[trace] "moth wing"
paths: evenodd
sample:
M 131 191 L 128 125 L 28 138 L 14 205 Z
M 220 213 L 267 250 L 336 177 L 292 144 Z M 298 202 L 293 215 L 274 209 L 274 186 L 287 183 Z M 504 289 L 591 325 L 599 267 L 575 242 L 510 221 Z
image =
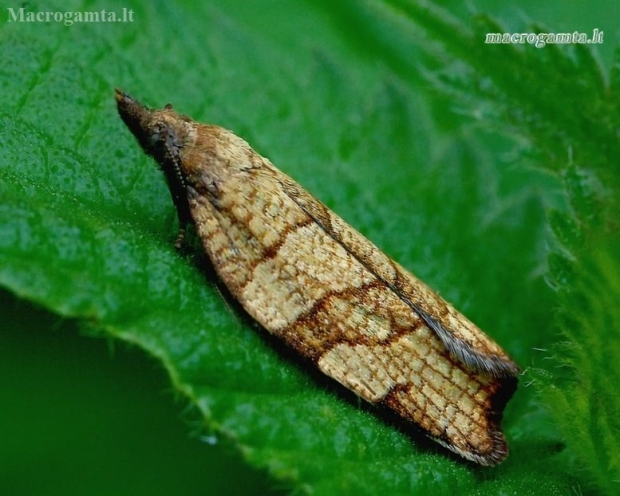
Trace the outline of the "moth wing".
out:
M 190 189 L 190 206 L 199 234 L 219 276 L 248 312 L 270 332 L 316 364 L 320 370 L 371 403 L 385 405 L 405 419 L 414 422 L 430 437 L 464 457 L 485 465 L 494 465 L 506 457 L 507 447 L 500 426 L 502 408 L 514 390 L 515 379 L 476 373 L 450 350 L 439 332 L 428 323 L 429 317 L 421 310 L 416 310 L 404 293 L 408 291 L 422 301 L 442 301 L 425 286 L 420 290 L 405 271 L 291 180 L 265 162 L 261 166 L 228 178 L 219 185 L 217 202 Z M 195 188 L 208 187 L 209 181 L 200 179 Z M 247 194 L 248 182 L 252 183 L 251 194 Z
M 519 374 L 519 369 L 502 348 L 425 284 L 391 259 L 365 237 L 346 223 L 318 200 L 301 188 L 298 184 L 279 173 L 278 178 L 284 191 L 305 212 L 372 273 L 381 280 L 417 313 L 438 336 L 451 354 L 468 367 L 496 377 L 509 377 Z

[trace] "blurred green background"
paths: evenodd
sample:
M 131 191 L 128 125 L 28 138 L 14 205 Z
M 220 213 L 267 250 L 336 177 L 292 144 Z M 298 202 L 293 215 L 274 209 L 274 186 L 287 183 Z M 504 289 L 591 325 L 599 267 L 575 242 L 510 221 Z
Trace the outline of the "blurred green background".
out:
M 431 102 L 420 111 L 418 155 L 442 148 L 443 138 L 434 137 L 432 127 L 459 135 L 462 123 L 455 117 L 461 104 L 456 96 L 430 90 L 426 71 L 432 72 L 437 41 L 421 27 L 378 15 L 382 2 L 250 1 L 235 0 L 223 2 L 121 2 L 17 3 L 10 7 L 35 11 L 85 11 L 134 9 L 135 23 L 125 26 L 8 23 L 7 9 L 0 10 L 0 89 L 2 116 L 8 123 L 17 115 L 21 126 L 45 142 L 42 130 L 72 138 L 48 144 L 60 152 L 36 160 L 53 170 L 57 157 L 88 158 L 91 165 L 115 160 L 126 165 L 140 154 L 121 126 L 97 128 L 102 114 L 109 118 L 115 84 L 154 107 L 170 102 L 194 117 L 235 128 L 281 167 L 325 142 L 325 150 L 316 150 L 317 161 L 344 160 L 360 145 L 355 139 L 332 146 L 331 125 L 336 119 L 340 94 L 330 90 L 330 77 L 340 81 L 344 72 L 359 95 L 384 83 L 405 84 Z M 0 282 L 7 290 L 0 291 L 0 495 L 137 494 L 283 494 L 292 490 L 312 492 L 313 482 L 291 469 L 285 456 L 256 461 L 241 429 L 225 425 L 227 416 L 214 414 L 214 424 L 204 429 L 200 413 L 218 407 L 193 404 L 175 389 L 166 372 L 173 360 L 161 362 L 141 350 L 141 340 L 121 331 L 104 336 L 89 321 L 106 320 L 87 301 L 80 312 L 67 311 L 61 297 L 42 296 L 35 281 L 15 283 L 11 275 Z M 619 43 L 620 4 L 612 0 L 596 2 L 506 2 L 476 1 L 470 9 L 455 1 L 441 4 L 466 27 L 473 24 L 474 11 L 491 15 L 509 31 L 530 31 L 533 23 L 554 32 L 604 30 L 606 43 L 595 48 L 606 71 L 611 68 L 613 52 Z M 384 233 L 396 231 L 409 215 L 389 218 L 390 204 L 380 207 L 377 202 L 391 197 L 390 178 L 376 164 L 351 161 L 353 167 L 300 172 L 295 177 L 319 193 L 322 178 L 329 182 L 322 198 L 378 243 Z M 514 461 L 503 475 L 491 476 L 442 459 L 439 471 L 418 475 L 422 482 L 385 490 L 403 495 L 415 488 L 436 491 L 441 477 L 463 478 L 463 493 L 480 483 L 478 495 L 525 488 L 520 494 L 536 494 L 536 483 L 526 484 L 527 461 Z M 530 453 L 562 451 L 563 443 L 548 415 L 531 410 L 538 400 L 522 400 L 508 416 L 514 443 Z M 469 306 L 480 320 L 498 326 L 511 315 L 493 321 L 494 308 L 505 303 L 501 298 L 488 307 L 462 288 L 464 281 L 477 282 L 476 277 L 452 273 L 439 262 L 424 275 L 442 284 L 443 294 Z M 587 476 L 565 472 L 572 454 L 557 463 L 551 458 L 541 463 L 560 467 L 538 494 L 596 494 L 600 491 Z M 544 262 L 530 260 L 522 280 L 532 280 L 530 302 L 541 302 L 534 315 L 554 312 L 551 291 L 543 285 Z M 165 190 L 148 190 L 142 197 L 145 204 L 158 196 L 158 210 L 145 223 L 161 237 L 163 248 L 174 224 Z M 286 88 L 291 74 L 298 74 L 302 84 L 309 71 L 326 83 L 323 103 L 317 88 L 313 98 L 295 103 L 297 89 Z M 411 247 L 397 236 L 385 242 L 400 261 L 434 256 L 433 245 L 448 245 L 430 234 L 429 252 Z M 525 367 L 540 365 L 530 347 L 501 330 L 503 343 Z M 549 194 L 532 212 L 524 206 L 522 220 L 537 224 L 536 238 L 544 209 L 563 207 L 560 193 Z M 31 145 L 4 140 L 2 160 L 30 159 Z M 555 179 L 536 172 L 513 181 L 537 181 L 541 190 L 559 188 Z M 512 147 L 479 139 L 488 147 L 477 158 L 511 153 Z M 538 446 L 528 448 L 530 436 L 523 412 L 534 418 Z M 458 266 L 459 246 L 456 242 L 445 252 L 448 267 Z M 74 123 L 67 108 L 80 104 L 87 116 Z M 309 135 L 287 134 L 286 126 L 292 122 Z M 502 293 L 506 286 L 481 288 L 481 295 Z M 418 220 L 412 212 L 407 230 L 415 231 Z M 343 128 L 362 125 L 353 114 Z M 444 485 L 441 494 L 457 494 L 460 489 Z M 3 271 L 14 262 L 2 252 Z M 545 346 L 557 341 L 557 334 L 544 336 Z M 351 470 L 373 471 L 368 466 L 351 464 Z M 366 175 L 366 184 L 351 179 L 355 174 Z M 472 269 L 484 267 L 484 260 L 471 262 Z M 316 494 L 337 494 L 326 486 Z M 36 88 L 44 82 L 46 93 L 37 95 Z M 73 144 L 79 152 L 75 157 L 66 148 Z M 17 173 L 7 172 L 0 179 L 14 179 Z M 440 213 L 428 223 L 442 224 Z M 403 112 L 405 124 L 415 114 Z M 490 270 L 481 279 L 498 277 Z M 114 219 L 115 209 L 104 213 Z M 375 185 L 378 192 L 364 192 Z M 215 311 L 227 313 L 222 304 Z
M 0 300 L 0 313 L 3 317 L 0 347 L 0 374 L 2 381 L 0 464 L 0 484 L 5 495 L 81 494 L 98 495 L 121 494 L 238 494 L 267 493 L 272 486 L 264 475 L 245 467 L 234 453 L 217 445 L 217 437 L 200 439 L 199 416 L 190 412 L 186 399 L 176 398 L 160 365 L 135 348 L 131 349 L 120 343 L 86 337 L 74 323 L 53 315 L 3 291 Z M 230 470 L 237 474 L 234 486 L 230 484 Z

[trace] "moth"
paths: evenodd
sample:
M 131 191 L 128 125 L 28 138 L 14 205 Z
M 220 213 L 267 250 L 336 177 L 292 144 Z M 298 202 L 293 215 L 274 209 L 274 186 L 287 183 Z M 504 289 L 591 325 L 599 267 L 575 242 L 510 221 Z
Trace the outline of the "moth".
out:
M 151 110 L 117 88 L 116 98 L 119 115 L 147 154 L 153 157 L 163 172 L 178 214 L 179 228 L 177 247 L 181 246 L 187 227 L 192 224 L 219 278 L 252 318 L 318 367 L 323 372 L 371 403 L 384 406 L 412 423 L 437 442 L 465 458 L 483 465 L 496 465 L 508 455 L 507 443 L 500 427 L 504 407 L 516 389 L 519 368 L 499 345 L 407 270 L 394 261 L 235 134 L 218 126 L 202 124 L 176 112 L 169 103 L 161 110 Z

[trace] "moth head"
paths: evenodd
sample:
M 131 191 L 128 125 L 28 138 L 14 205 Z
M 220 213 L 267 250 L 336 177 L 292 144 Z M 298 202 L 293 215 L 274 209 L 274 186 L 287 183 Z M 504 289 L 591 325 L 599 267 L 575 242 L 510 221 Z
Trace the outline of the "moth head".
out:
M 154 157 L 161 167 L 168 161 L 175 161 L 188 133 L 187 126 L 189 119 L 175 112 L 171 104 L 167 104 L 162 110 L 153 110 L 145 106 L 121 90 L 117 89 L 116 94 L 117 107 L 120 117 L 130 130 L 146 153 Z

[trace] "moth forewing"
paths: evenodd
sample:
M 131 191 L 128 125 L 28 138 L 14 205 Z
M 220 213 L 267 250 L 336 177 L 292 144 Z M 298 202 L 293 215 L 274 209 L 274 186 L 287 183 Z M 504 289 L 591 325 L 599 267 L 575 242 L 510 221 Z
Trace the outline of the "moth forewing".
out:
M 495 465 L 509 453 L 500 426 L 504 406 L 516 388 L 518 368 L 501 347 L 424 284 L 391 259 L 241 139 L 223 128 L 197 123 L 166 106 L 163 110 L 150 110 L 118 89 L 116 96 L 119 114 L 147 153 L 154 157 L 164 173 L 179 215 L 181 233 L 191 221 L 219 277 L 246 311 L 268 331 L 279 337 L 331 377 L 371 403 L 383 405 L 420 427 L 425 433 L 454 452 L 483 465 Z

